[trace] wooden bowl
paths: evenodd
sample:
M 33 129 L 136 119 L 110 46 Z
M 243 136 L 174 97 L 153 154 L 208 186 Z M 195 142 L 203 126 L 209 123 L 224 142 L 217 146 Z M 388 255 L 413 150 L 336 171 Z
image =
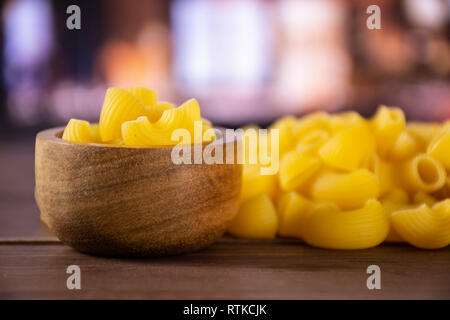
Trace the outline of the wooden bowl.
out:
M 60 240 L 79 251 L 96 255 L 115 256 L 145 256 L 178 254 L 193 251 L 207 246 L 223 235 L 237 210 L 241 181 L 241 166 L 237 164 L 186 164 L 176 165 L 171 160 L 172 147 L 129 147 L 92 144 L 67 143 L 61 139 L 63 128 L 55 128 L 40 132 L 37 136 L 35 154 L 36 200 L 41 212 L 41 219 Z M 224 147 L 224 163 L 226 155 L 225 147 L 237 149 L 236 139 L 229 141 L 219 139 L 214 142 Z

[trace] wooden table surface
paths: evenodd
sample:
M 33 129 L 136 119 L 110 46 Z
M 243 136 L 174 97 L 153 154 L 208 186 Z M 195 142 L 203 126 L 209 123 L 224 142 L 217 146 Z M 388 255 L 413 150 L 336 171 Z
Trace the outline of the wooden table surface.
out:
M 225 237 L 209 248 L 192 254 L 152 259 L 119 259 L 94 257 L 82 254 L 61 243 L 49 233 L 39 220 L 39 212 L 33 199 L 34 179 L 34 140 L 28 139 L 15 142 L 0 140 L 0 299 L 215 299 L 440 299 L 450 299 L 450 248 L 433 251 L 419 250 L 406 245 L 383 245 L 374 249 L 355 251 L 339 251 L 315 249 L 293 240 L 258 241 L 242 240 Z M 366 284 L 367 277 L 366 268 L 373 263 L 381 268 L 381 290 L 368 290 Z M 66 286 L 67 275 L 66 270 L 69 265 L 78 265 L 81 270 L 81 290 L 68 290 Z

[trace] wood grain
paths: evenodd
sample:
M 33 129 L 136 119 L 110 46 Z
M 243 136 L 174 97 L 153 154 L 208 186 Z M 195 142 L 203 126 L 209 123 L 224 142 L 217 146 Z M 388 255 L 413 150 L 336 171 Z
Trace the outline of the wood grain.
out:
M 450 277 L 449 272 L 450 250 L 428 251 L 418 250 L 405 245 L 386 245 L 368 250 L 354 251 L 340 251 L 316 249 L 294 241 L 285 240 L 269 241 L 248 241 L 225 238 L 208 248 L 188 255 L 148 259 L 129 259 L 101 258 L 81 254 L 64 245 L 0 245 L 0 298 L 5 299 L 203 299 L 450 299 Z M 81 290 L 67 290 L 66 285 L 66 267 L 73 264 L 79 265 L 81 269 Z M 381 290 L 368 290 L 366 286 L 366 269 L 371 263 L 381 267 Z
M 241 166 L 235 162 L 231 164 L 174 164 L 171 157 L 172 147 L 147 148 L 67 143 L 60 138 L 62 127 L 44 131 L 38 134 L 36 140 L 35 170 L 36 182 L 36 199 L 41 212 L 41 218 L 55 235 L 63 242 L 82 252 L 108 256 L 146 256 L 185 253 L 206 247 L 222 236 L 237 211 L 241 182 Z M 236 149 L 236 139 L 228 141 L 220 140 L 213 142 L 223 148 L 230 143 L 230 148 Z M 195 146 L 189 146 L 192 156 Z

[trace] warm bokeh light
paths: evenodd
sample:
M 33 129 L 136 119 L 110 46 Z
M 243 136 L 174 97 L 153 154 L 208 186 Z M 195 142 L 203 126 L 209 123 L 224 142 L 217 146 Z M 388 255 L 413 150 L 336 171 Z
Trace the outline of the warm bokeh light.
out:
M 247 123 L 267 124 L 283 114 L 301 115 L 313 110 L 333 111 L 350 108 L 369 116 L 380 103 L 399 105 L 412 119 L 437 120 L 450 117 L 450 83 L 449 2 L 437 0 L 386 0 L 378 2 L 382 13 L 382 29 L 370 31 L 366 26 L 368 1 L 332 0 L 234 0 L 152 1 L 136 0 L 136 5 L 130 6 L 119 0 L 80 1 L 82 20 L 82 30 L 68 30 L 65 25 L 67 1 L 45 0 L 8 0 L 1 7 L 2 88 L 6 94 L 0 104 L 0 114 L 6 115 L 4 121 L 17 128 L 42 124 L 61 124 L 73 116 L 91 120 L 101 107 L 102 91 L 107 87 L 140 85 L 156 89 L 162 99 L 179 103 L 190 97 L 198 98 L 205 116 L 222 125 L 237 126 Z

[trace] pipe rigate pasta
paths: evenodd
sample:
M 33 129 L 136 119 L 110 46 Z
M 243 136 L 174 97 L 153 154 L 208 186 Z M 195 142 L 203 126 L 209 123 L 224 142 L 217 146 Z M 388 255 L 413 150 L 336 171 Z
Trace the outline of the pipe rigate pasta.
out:
M 157 92 L 154 90 L 148 89 L 144 87 L 131 87 L 126 89 L 128 91 L 136 97 L 141 100 L 142 103 L 146 106 L 157 106 L 158 102 L 157 101 Z
M 295 189 L 299 187 L 316 173 L 320 168 L 321 163 L 319 159 L 304 153 L 299 152 L 294 150 L 289 152 L 284 155 L 280 162 L 280 166 L 279 179 L 282 190 L 290 191 Z
M 374 153 L 376 149 L 374 137 L 366 125 L 356 125 L 344 130 L 340 131 L 333 136 L 319 149 L 318 154 L 324 163 L 334 168 L 349 171 L 357 169 L 360 165 L 367 155 Z
M 385 240 L 389 230 L 389 221 L 384 208 L 378 200 L 373 199 L 369 199 L 361 208 L 349 211 L 323 210 L 312 213 L 306 221 L 303 236 L 304 240 L 309 244 L 316 247 L 335 249 L 363 249 L 376 246 Z
M 380 192 L 379 183 L 375 175 L 366 169 L 359 169 L 349 173 L 343 173 L 326 171 L 319 175 L 315 181 L 312 184 L 310 192 L 313 200 L 318 201 L 330 201 L 335 203 L 340 207 L 344 209 L 352 209 L 360 207 L 369 199 L 378 197 Z
M 330 124 L 330 128 L 332 133 L 334 133 L 338 131 L 346 129 L 352 126 L 363 126 L 367 124 L 367 120 L 362 117 L 359 113 L 351 111 L 347 112 L 344 112 L 336 114 L 331 117 L 329 122 Z
M 81 120 L 75 119 L 70 119 L 63 133 L 62 138 L 66 141 L 70 142 L 87 143 L 92 143 L 99 142 L 98 129 L 98 125 L 90 125 L 88 121 Z
M 396 211 L 392 215 L 392 224 L 397 233 L 407 242 L 417 247 L 425 249 L 437 249 L 442 248 L 450 244 L 450 199 L 437 203 L 431 208 L 427 205 L 423 204 L 415 208 Z
M 402 185 L 406 190 L 413 192 L 421 191 L 428 192 L 436 191 L 443 187 L 446 181 L 446 173 L 443 167 L 433 158 L 425 154 L 419 154 L 412 159 L 401 166 L 400 170 Z
M 165 110 L 159 120 L 152 124 L 146 116 L 139 117 L 137 120 L 127 121 L 122 124 L 122 136 L 125 144 L 128 145 L 144 146 L 169 145 L 174 145 L 180 142 L 172 139 L 172 134 L 174 130 L 182 128 L 188 130 L 190 134 L 190 138 L 194 136 L 194 121 L 201 121 L 200 113 L 198 105 L 195 99 L 191 99 L 178 108 Z
M 406 125 L 406 130 L 423 148 L 426 147 L 439 130 L 440 126 L 438 123 L 413 122 L 408 122 Z
M 253 165 L 245 164 L 243 166 L 242 177 L 241 202 L 260 194 L 265 194 L 272 199 L 276 198 L 277 188 L 277 175 L 261 175 L 261 166 L 257 164 Z
M 292 133 L 295 139 L 300 139 L 306 134 L 313 130 L 318 129 L 329 131 L 331 130 L 330 123 L 330 115 L 324 112 L 317 112 L 306 116 L 296 122 L 292 126 Z
M 431 141 L 428 146 L 427 152 L 430 156 L 434 158 L 446 168 L 450 170 L 450 129 L 444 130 L 436 135 Z
M 265 194 L 260 194 L 241 203 L 239 210 L 228 231 L 233 235 L 254 239 L 272 239 L 275 237 L 278 227 L 278 217 L 274 206 L 270 199 Z
M 383 195 L 389 192 L 395 188 L 397 184 L 397 176 L 394 164 L 383 160 L 375 153 L 374 153 L 367 156 L 363 161 L 361 167 L 366 169 L 373 173 L 376 177 L 379 183 L 380 189 L 380 195 Z
M 320 148 L 328 139 L 330 135 L 328 131 L 320 129 L 310 131 L 310 132 L 306 134 L 300 139 L 296 145 L 296 150 L 299 152 L 307 152 L 315 155 Z
M 282 195 L 278 201 L 277 210 L 279 223 L 278 234 L 283 237 L 302 238 L 302 229 L 304 226 L 305 222 L 313 208 L 313 202 L 293 191 Z
M 160 119 L 162 115 L 165 110 L 174 109 L 175 107 L 174 105 L 168 102 L 157 102 L 156 104 L 152 105 L 146 105 L 145 108 L 145 113 L 148 118 L 150 122 L 155 122 Z
M 382 105 L 378 109 L 372 121 L 372 128 L 377 144 L 378 152 L 383 156 L 387 156 L 393 147 L 398 138 L 405 128 L 405 118 L 404 114 L 402 110 L 398 108 L 389 108 Z
M 420 146 L 414 137 L 406 131 L 403 131 L 397 139 L 395 143 L 390 151 L 389 155 L 389 159 L 396 161 L 404 161 L 411 158 L 421 150 Z
M 99 123 L 101 137 L 104 142 L 113 140 L 121 137 L 121 126 L 124 121 L 132 121 L 145 114 L 144 104 L 136 97 L 125 89 L 117 88 L 109 88 L 106 93 L 104 103 L 101 111 Z
M 407 192 L 401 189 L 396 188 L 391 191 L 383 197 L 382 197 L 380 201 L 384 207 L 389 218 L 390 222 L 391 222 L 391 217 L 393 212 L 400 210 L 407 209 L 411 207 L 408 194 Z M 388 234 L 384 242 L 404 242 L 400 235 L 396 232 L 391 223 L 390 224 L 390 229 Z

